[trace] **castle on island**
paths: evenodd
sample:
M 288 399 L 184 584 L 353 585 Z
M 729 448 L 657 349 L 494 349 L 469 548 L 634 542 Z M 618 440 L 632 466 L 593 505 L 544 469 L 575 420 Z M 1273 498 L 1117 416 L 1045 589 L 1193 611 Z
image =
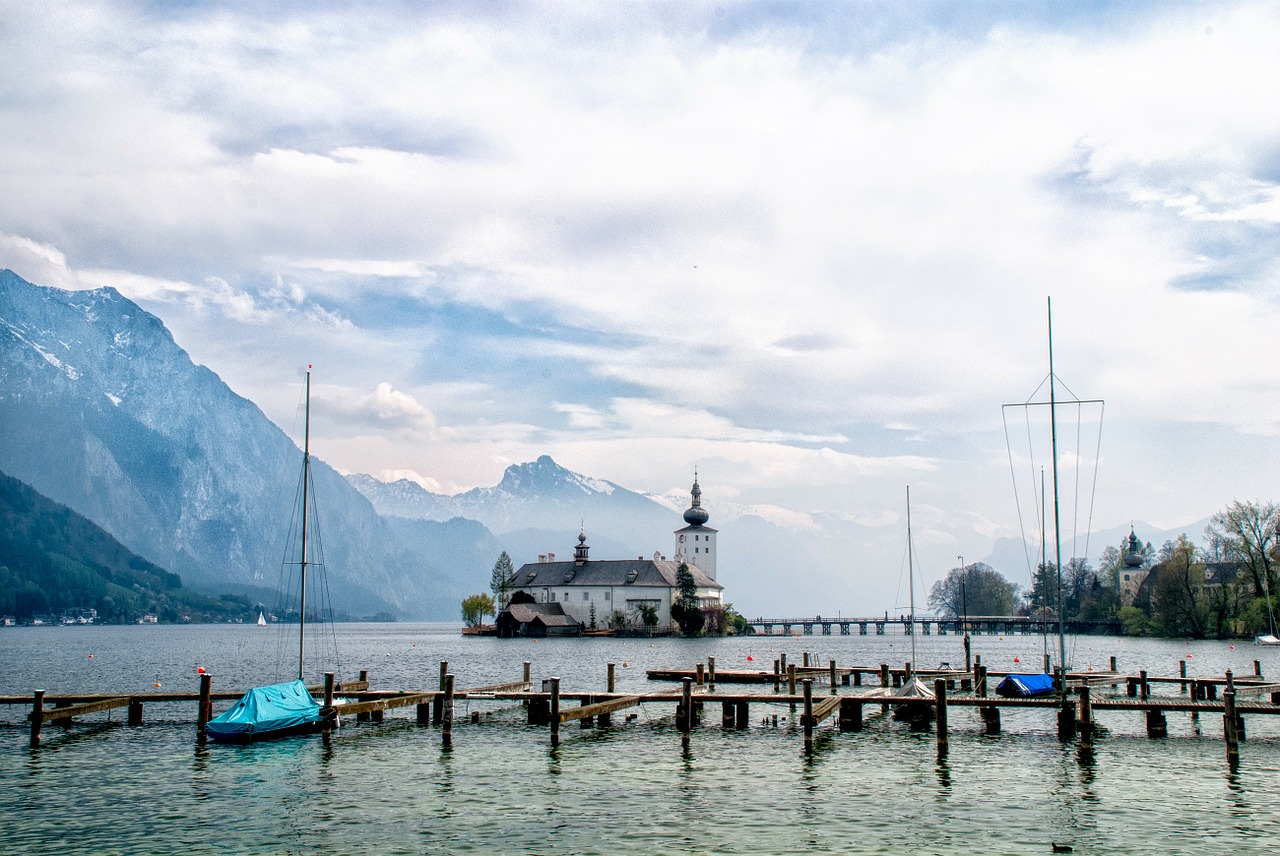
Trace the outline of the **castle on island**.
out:
M 645 616 L 658 618 L 652 630 L 670 633 L 678 628 L 670 609 L 680 596 L 679 567 L 685 563 L 696 587 L 696 596 L 703 607 L 723 605 L 723 587 L 715 580 L 718 554 L 717 530 L 708 526 L 709 515 L 701 503 L 702 492 L 695 473 L 690 506 L 683 514 L 684 527 L 675 530 L 675 548 L 671 560 L 657 551 L 651 558 L 591 560 L 585 529 L 580 530 L 571 561 L 556 561 L 553 552 L 522 566 L 512 575 L 507 588 L 509 602 L 498 615 L 496 624 L 498 636 L 578 635 L 588 631 L 622 625 L 626 627 L 646 627 Z

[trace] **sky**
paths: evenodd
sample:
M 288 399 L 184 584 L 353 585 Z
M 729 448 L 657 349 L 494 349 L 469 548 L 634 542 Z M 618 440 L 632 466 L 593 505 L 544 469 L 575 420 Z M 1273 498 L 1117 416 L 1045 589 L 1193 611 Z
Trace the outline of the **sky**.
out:
M 1059 412 L 1063 489 L 1094 528 L 1142 522 L 1169 529 L 1199 521 L 1236 499 L 1278 500 L 1280 272 L 1280 5 L 1268 2 L 760 2 L 0 2 L 0 264 L 37 283 L 68 288 L 114 287 L 162 319 L 182 347 L 287 429 L 294 425 L 303 367 L 314 364 L 313 449 L 341 471 L 411 479 L 444 494 L 497 483 L 505 466 L 549 454 L 565 467 L 645 492 L 686 494 L 696 465 L 708 509 L 748 508 L 801 526 L 813 514 L 879 527 L 900 526 L 907 483 L 919 521 L 960 519 L 974 535 L 957 547 L 979 556 L 982 540 L 1023 531 L 1039 467 L 1047 465 L 1047 421 L 1001 405 L 1047 399 L 1047 300 L 1052 299 L 1056 396 L 1106 402 Z

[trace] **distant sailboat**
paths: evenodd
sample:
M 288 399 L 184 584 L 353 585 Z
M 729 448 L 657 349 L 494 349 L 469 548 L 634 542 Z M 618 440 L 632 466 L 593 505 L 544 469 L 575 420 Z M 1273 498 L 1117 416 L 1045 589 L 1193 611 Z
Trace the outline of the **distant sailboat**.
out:
M 895 718 L 915 723 L 923 721 L 926 725 L 933 716 L 934 688 L 916 675 L 917 667 L 914 595 L 914 570 L 910 507 L 910 490 L 909 485 L 906 490 L 907 540 L 910 610 L 908 623 L 911 639 L 912 673 L 904 682 L 903 686 L 893 693 L 893 698 L 901 704 L 895 705 Z
M 322 708 L 311 695 L 303 679 L 306 621 L 308 506 L 311 486 L 309 449 L 310 373 L 309 368 L 306 377 L 306 409 L 304 434 L 301 503 L 300 603 L 299 618 L 298 677 L 293 681 L 250 689 L 233 707 L 207 722 L 207 733 L 216 742 L 247 742 L 318 730 L 324 722 Z M 264 627 L 267 623 L 261 610 L 257 625 Z

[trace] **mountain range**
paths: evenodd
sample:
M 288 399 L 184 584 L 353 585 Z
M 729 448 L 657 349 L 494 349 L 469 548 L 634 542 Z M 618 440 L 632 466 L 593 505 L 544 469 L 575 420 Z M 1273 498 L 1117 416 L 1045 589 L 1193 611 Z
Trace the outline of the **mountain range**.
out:
M 204 593 L 259 594 L 275 585 L 302 452 L 253 402 L 235 394 L 211 369 L 194 364 L 160 320 L 110 288 L 74 292 L 34 285 L 8 270 L 0 273 L 0 469 L 108 531 L 124 546 Z M 434 494 L 412 481 L 383 482 L 367 475 L 340 475 L 320 458 L 312 458 L 332 597 L 346 613 L 456 621 L 461 598 L 488 589 L 490 570 L 500 551 L 508 550 L 517 566 L 548 553 L 570 556 L 582 528 L 595 559 L 671 554 L 689 495 L 649 495 L 570 471 L 546 456 L 508 467 L 498 484 L 453 495 Z M 745 613 L 848 614 L 906 606 L 906 534 L 900 510 L 887 510 L 882 520 L 864 521 L 770 506 L 740 506 L 717 499 L 715 482 L 700 480 L 711 526 L 720 529 L 718 575 L 729 601 Z M 918 570 L 925 587 L 959 562 L 986 561 L 1015 582 L 1029 581 L 1025 550 L 1017 539 L 993 539 L 965 516 L 913 504 Z M 1165 532 L 1136 523 L 1140 538 L 1157 545 L 1183 531 L 1198 537 L 1204 523 Z M 1089 552 L 1093 557 L 1128 534 L 1128 526 L 1095 533 Z

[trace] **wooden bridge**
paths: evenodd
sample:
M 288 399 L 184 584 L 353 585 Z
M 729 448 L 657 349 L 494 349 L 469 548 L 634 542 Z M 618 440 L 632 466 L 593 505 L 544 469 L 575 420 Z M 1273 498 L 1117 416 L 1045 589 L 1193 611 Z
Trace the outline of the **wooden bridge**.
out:
M 833 617 L 820 615 L 798 618 L 757 618 L 747 620 L 754 633 L 766 635 L 794 635 L 798 627 L 801 635 L 885 636 L 890 625 L 897 625 L 893 633 L 943 636 L 948 634 L 993 635 L 1027 635 L 1058 634 L 1057 618 L 1043 618 L 1024 616 L 969 616 L 965 619 L 945 617 L 915 616 L 914 623 L 909 616 L 891 616 L 887 615 L 872 617 Z M 1122 627 L 1118 619 L 1101 620 L 1067 620 L 1063 630 L 1068 634 L 1120 635 Z

